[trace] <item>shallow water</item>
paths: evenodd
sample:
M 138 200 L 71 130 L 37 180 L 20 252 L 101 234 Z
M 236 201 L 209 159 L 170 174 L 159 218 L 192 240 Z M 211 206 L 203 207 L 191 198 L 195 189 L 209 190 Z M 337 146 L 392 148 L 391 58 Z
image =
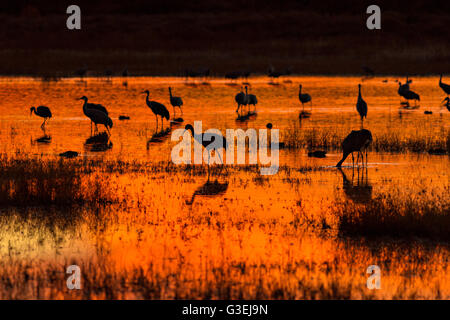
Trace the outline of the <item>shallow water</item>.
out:
M 281 149 L 280 154 L 280 171 L 276 175 L 263 177 L 255 170 L 243 170 L 243 166 L 231 168 L 227 175 L 213 175 L 214 186 L 208 185 L 206 171 L 198 176 L 178 172 L 103 174 L 87 179 L 87 189 L 98 178 L 120 202 L 94 212 L 87 208 L 73 209 L 74 220 L 64 227 L 58 222 L 49 227 L 38 219 L 20 220 L 20 211 L 29 209 L 3 208 L 12 216 L 2 222 L 0 255 L 15 261 L 34 261 L 30 268 L 39 273 L 43 265 L 56 263 L 61 269 L 71 261 L 113 274 L 118 274 L 152 265 L 150 276 L 168 277 L 169 286 L 160 294 L 164 298 L 173 298 L 176 291 L 170 283 L 170 274 L 181 272 L 182 282 L 190 289 L 181 293 L 184 298 L 196 298 L 201 286 L 191 283 L 199 279 L 219 285 L 211 279 L 214 268 L 221 265 L 247 263 L 255 268 L 271 285 L 286 289 L 293 282 L 318 277 L 312 282 L 330 286 L 335 279 L 328 272 L 297 269 L 295 275 L 286 271 L 290 264 L 304 262 L 319 264 L 341 259 L 333 271 L 345 274 L 337 281 L 340 288 L 351 287 L 352 297 L 371 297 L 385 298 L 418 296 L 436 298 L 436 287 L 430 288 L 426 283 L 440 284 L 441 296 L 450 297 L 450 283 L 448 279 L 448 243 L 425 245 L 420 241 L 409 246 L 379 243 L 379 253 L 369 245 L 337 238 L 333 232 L 323 236 L 306 229 L 291 229 L 297 215 L 325 216 L 336 201 L 347 201 L 363 205 L 379 195 L 395 194 L 401 197 L 444 196 L 449 190 L 449 157 L 425 153 L 385 153 L 369 152 L 367 168 L 352 168 L 350 158 L 339 172 L 334 166 L 341 157 L 339 150 L 329 150 L 326 159 L 309 158 L 305 149 Z M 201 119 L 204 129 L 265 128 L 269 121 L 279 130 L 282 142 L 286 130 L 295 124 L 302 130 L 333 128 L 348 132 L 361 126 L 355 108 L 359 77 L 291 77 L 287 83 L 269 84 L 266 78 L 250 78 L 250 92 L 258 96 L 257 117 L 244 122 L 236 122 L 234 97 L 240 86 L 221 80 L 192 84 L 176 78 L 114 78 L 110 81 L 88 78 L 83 81 L 71 79 L 49 82 L 23 78 L 1 78 L 0 83 L 0 151 L 10 157 L 22 156 L 46 160 L 57 159 L 59 153 L 69 150 L 79 151 L 82 157 L 109 161 L 142 162 L 153 166 L 170 161 L 170 152 L 175 143 L 168 136 L 160 142 L 148 143 L 155 131 L 155 117 L 146 105 L 143 90 L 150 89 L 151 99 L 164 103 L 172 114 L 167 87 L 172 86 L 174 95 L 183 97 L 184 125 Z M 430 137 L 449 133 L 450 113 L 439 106 L 444 96 L 435 78 L 414 78 L 410 88 L 421 95 L 420 109 L 401 110 L 395 78 L 376 78 L 363 80 L 363 96 L 369 107 L 368 117 L 364 124 L 376 136 L 394 129 Z M 85 94 L 90 102 L 103 104 L 108 110 L 114 123 L 108 149 L 94 152 L 86 142 L 90 135 L 90 124 L 82 111 L 82 100 L 76 100 Z M 365 288 L 365 268 L 379 259 L 382 264 L 390 255 L 396 267 L 388 272 L 385 290 L 373 294 Z M 299 122 L 298 83 L 313 97 L 312 117 Z M 51 108 L 53 115 L 44 132 L 40 128 L 41 119 L 29 113 L 29 107 L 45 105 Z M 260 278 L 254 272 L 230 275 L 231 281 L 242 285 Z M 419 272 L 415 264 L 420 256 L 425 257 L 424 270 L 414 281 L 400 272 Z M 135 289 L 120 293 L 118 297 L 145 297 Z M 61 208 L 34 208 L 37 217 Z M 68 292 L 53 295 L 42 293 L 40 297 L 67 297 Z M 278 266 L 276 272 L 260 268 L 271 264 Z M 36 140 L 45 135 L 52 138 L 43 143 Z M 130 116 L 130 120 L 118 121 L 120 115 Z M 423 110 L 433 110 L 433 115 L 424 115 Z M 248 290 L 243 297 L 256 297 Z M 333 217 L 328 220 L 333 230 Z M 106 297 L 101 292 L 93 297 Z M 408 257 L 414 261 L 406 266 Z M 221 169 L 214 167 L 213 174 Z

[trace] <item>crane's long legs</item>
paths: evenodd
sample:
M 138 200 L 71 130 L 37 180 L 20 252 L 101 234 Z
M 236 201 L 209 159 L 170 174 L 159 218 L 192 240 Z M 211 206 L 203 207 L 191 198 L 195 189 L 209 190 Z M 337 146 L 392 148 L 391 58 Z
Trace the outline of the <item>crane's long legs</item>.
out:
M 156 134 L 158 131 L 158 118 L 156 114 L 155 113 L 156 121 Z

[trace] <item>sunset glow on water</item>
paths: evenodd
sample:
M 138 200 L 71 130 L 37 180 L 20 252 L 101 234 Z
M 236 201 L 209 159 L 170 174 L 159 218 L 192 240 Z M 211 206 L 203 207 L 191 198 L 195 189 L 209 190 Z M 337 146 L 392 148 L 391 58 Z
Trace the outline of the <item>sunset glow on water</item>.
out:
M 22 203 L 7 204 L 16 191 L 30 188 L 32 193 L 60 176 L 50 173 L 42 180 L 24 173 L 22 186 L 9 172 L 1 181 L 4 205 L 0 219 L 0 277 L 15 279 L 13 286 L 0 288 L 0 298 L 50 298 L 253 299 L 363 299 L 450 298 L 449 239 L 442 236 L 442 230 L 420 231 L 420 222 L 410 227 L 420 233 L 397 238 L 394 232 L 380 235 L 378 227 L 367 222 L 367 234 L 357 234 L 342 225 L 342 214 L 369 208 L 381 208 L 386 212 L 443 213 L 447 217 L 430 222 L 439 230 L 440 221 L 449 221 L 449 155 L 430 155 L 429 150 L 449 147 L 450 113 L 440 106 L 443 96 L 436 77 L 415 77 L 410 87 L 421 95 L 420 109 L 407 110 L 400 107 L 397 78 L 323 77 L 290 77 L 273 84 L 265 77 L 249 78 L 249 92 L 258 95 L 257 116 L 244 122 L 236 121 L 234 96 L 243 84 L 217 79 L 193 82 L 178 78 L 130 77 L 107 80 L 97 78 L 73 79 L 45 82 L 29 78 L 0 78 L 0 150 L 4 163 L 15 160 L 40 165 L 75 171 L 74 178 L 53 191 L 49 198 L 57 199 L 69 183 L 75 184 L 73 198 L 88 199 L 65 207 L 55 202 L 43 207 L 38 194 Z M 168 86 L 183 99 L 183 122 L 171 130 L 202 120 L 203 129 L 265 129 L 268 122 L 280 131 L 280 141 L 288 146 L 280 150 L 280 168 L 276 175 L 261 176 L 257 167 L 248 165 L 212 166 L 210 182 L 206 165 L 178 166 L 171 163 L 171 151 L 175 144 L 168 135 L 159 141 L 151 141 L 156 128 L 155 116 L 146 105 L 143 90 L 150 90 L 150 98 L 167 106 L 172 117 Z M 370 109 L 363 126 L 372 132 L 374 139 L 366 168 L 352 168 L 349 157 L 340 172 L 335 166 L 342 155 L 340 144 L 350 130 L 360 130 L 360 120 L 355 108 L 358 91 L 357 83 L 362 83 L 362 94 Z M 92 149 L 89 119 L 83 115 L 81 96 L 87 96 L 90 102 L 104 104 L 114 123 L 111 136 L 104 146 Z M 83 291 L 67 291 L 64 269 L 71 264 L 79 265 L 83 273 Z M 379 265 L 382 271 L 382 289 L 373 291 L 366 288 L 368 265 Z M 298 86 L 312 96 L 312 103 L 304 106 L 313 113 L 310 118 L 299 120 Z M 53 114 L 44 131 L 40 128 L 42 119 L 30 114 L 30 106 L 48 105 Z M 57 155 L 68 150 L 80 152 L 76 159 L 62 159 Z M 326 158 L 310 158 L 307 153 L 316 150 L 327 150 Z M 129 116 L 130 120 L 118 120 L 121 115 Z

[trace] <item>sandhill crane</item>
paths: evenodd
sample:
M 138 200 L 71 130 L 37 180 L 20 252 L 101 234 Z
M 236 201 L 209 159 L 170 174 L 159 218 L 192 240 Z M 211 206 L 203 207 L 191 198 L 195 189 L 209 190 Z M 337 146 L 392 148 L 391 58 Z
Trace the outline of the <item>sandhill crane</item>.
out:
M 410 81 L 408 74 L 406 77 L 406 81 L 403 85 L 400 81 L 399 84 L 398 94 L 402 97 L 404 97 L 404 93 L 410 90 L 410 86 L 409 85 L 412 81 L 411 79 Z
M 144 94 L 145 92 L 146 96 L 146 103 L 147 105 L 155 115 L 156 119 L 156 130 L 158 130 L 158 116 L 161 116 L 162 123 L 162 127 L 161 131 L 163 131 L 163 121 L 165 117 L 168 121 L 170 117 L 170 114 L 166 107 L 162 104 L 155 101 L 150 101 L 149 98 L 149 90 L 146 90 L 142 92 Z
M 300 83 L 299 88 L 299 99 L 302 104 L 303 110 L 304 112 L 304 104 L 310 101 L 312 106 L 312 100 L 310 95 L 306 93 L 303 93 L 302 95 L 302 86 Z
M 39 106 L 36 108 L 32 106 L 30 109 L 30 117 L 33 112 L 38 116 L 44 118 L 44 120 L 40 127 L 43 129 L 45 127 L 46 121 L 52 117 L 52 114 L 49 108 L 45 106 Z
M 175 107 L 178 107 L 181 111 L 182 116 L 183 114 L 183 112 L 181 106 L 183 105 L 183 101 L 182 101 L 181 97 L 178 97 L 172 96 L 172 90 L 170 86 L 169 88 L 170 102 L 173 108 L 173 118 L 175 118 Z
M 361 84 L 358 84 L 359 91 L 358 98 L 357 102 L 356 107 L 357 110 L 360 115 L 361 119 L 361 128 L 363 128 L 363 124 L 364 118 L 367 118 L 367 114 L 368 110 L 367 104 L 363 99 L 361 93 Z
M 100 108 L 96 108 L 88 107 L 87 99 L 84 95 L 80 100 L 84 100 L 85 102 L 83 105 L 83 111 L 86 116 L 91 120 L 91 134 L 92 132 L 92 121 L 95 125 L 95 128 L 97 132 L 98 130 L 97 124 L 103 124 L 105 127 L 109 135 L 110 135 L 110 133 L 109 128 L 113 128 L 113 123 L 111 119 L 108 115 L 108 114 L 100 110 Z
M 85 111 L 86 110 L 91 109 L 99 111 L 105 113 L 108 117 L 108 112 L 106 108 L 102 105 L 100 104 L 88 103 L 88 98 L 85 96 L 82 97 L 78 99 L 80 100 L 84 100 L 83 109 L 84 114 L 88 117 L 90 118 Z M 93 121 L 91 119 L 91 135 L 92 133 L 92 123 Z M 97 126 L 95 124 L 96 130 L 98 130 Z
M 402 96 L 407 100 L 414 100 L 415 105 L 416 103 L 416 101 L 420 101 L 420 96 L 416 93 L 410 90 L 403 92 L 403 94 Z
M 367 162 L 367 148 L 371 143 L 373 141 L 371 131 L 364 129 L 357 131 L 353 130 L 343 141 L 342 146 L 343 151 L 343 155 L 342 159 L 335 165 L 339 168 L 348 156 L 350 154 L 352 154 L 352 163 L 354 166 L 354 159 L 353 152 L 358 152 L 357 164 L 361 154 L 364 163 L 364 158 L 363 151 L 365 151 L 366 157 L 366 164 Z
M 239 113 L 239 109 L 240 111 L 241 106 L 246 105 L 247 105 L 247 94 L 243 92 L 242 87 L 241 88 L 241 92 L 235 95 L 235 100 L 238 105 L 237 110 L 236 108 L 236 113 L 240 114 Z M 245 89 L 247 93 L 247 86 L 245 86 Z
M 191 124 L 187 124 L 184 129 L 190 131 L 193 138 L 205 148 L 208 152 L 208 180 L 209 178 L 209 166 L 210 154 L 211 150 L 215 147 L 215 143 L 218 141 L 222 141 L 222 146 L 223 150 L 227 150 L 227 140 L 222 134 L 212 133 L 205 132 L 197 135 L 195 134 L 193 126 Z M 223 160 L 219 152 L 218 154 L 220 159 L 222 163 L 223 164 L 224 164 Z
M 443 83 L 442 80 L 443 75 L 441 73 L 439 83 L 440 88 L 447 94 L 448 97 L 450 94 L 450 85 L 448 84 Z

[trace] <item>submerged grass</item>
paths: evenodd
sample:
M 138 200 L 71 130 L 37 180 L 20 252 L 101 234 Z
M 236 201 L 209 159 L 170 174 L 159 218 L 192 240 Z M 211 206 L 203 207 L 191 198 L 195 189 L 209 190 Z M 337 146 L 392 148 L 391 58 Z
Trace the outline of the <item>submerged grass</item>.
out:
M 433 194 L 430 196 L 399 196 L 399 194 L 382 194 L 362 205 L 355 204 L 351 202 L 340 202 L 334 207 L 334 212 L 339 218 L 338 227 L 338 231 L 341 235 L 350 236 L 360 236 L 370 238 L 374 237 L 379 238 L 383 237 L 403 239 L 420 238 L 450 242 L 450 200 L 448 196 L 450 190 L 447 185 L 443 194 Z

